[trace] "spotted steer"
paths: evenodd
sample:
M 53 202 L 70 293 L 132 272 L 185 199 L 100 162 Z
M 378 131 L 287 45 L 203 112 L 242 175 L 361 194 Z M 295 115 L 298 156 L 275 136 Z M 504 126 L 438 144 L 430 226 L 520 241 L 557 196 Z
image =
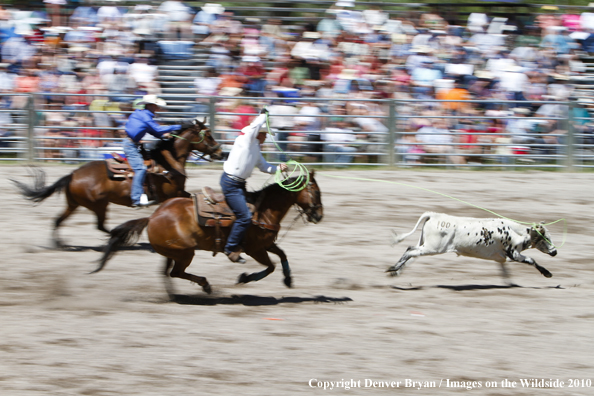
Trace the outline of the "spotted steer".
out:
M 421 224 L 423 224 L 419 243 L 415 246 L 410 246 L 398 262 L 387 270 L 393 276 L 399 275 L 404 265 L 412 258 L 420 256 L 433 255 L 451 252 L 461 255 L 495 261 L 500 264 L 504 278 L 509 279 L 505 264 L 506 259 L 532 265 L 543 275 L 548 278 L 553 277 L 549 271 L 536 263 L 533 259 L 520 253 L 529 248 L 535 248 L 544 253 L 555 256 L 557 251 L 551 240 L 550 234 L 542 223 L 531 227 L 527 227 L 513 221 L 505 219 L 486 219 L 459 217 L 439 213 L 427 212 L 420 217 L 412 232 L 400 235 L 394 233 L 394 241 L 392 246 L 414 233 Z

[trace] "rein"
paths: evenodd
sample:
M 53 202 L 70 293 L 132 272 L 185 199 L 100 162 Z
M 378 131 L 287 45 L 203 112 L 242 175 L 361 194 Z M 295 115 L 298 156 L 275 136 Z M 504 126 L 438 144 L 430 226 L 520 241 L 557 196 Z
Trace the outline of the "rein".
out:
M 203 128 L 199 133 L 199 137 L 203 138 L 201 140 L 197 142 L 193 142 L 186 138 L 180 135 L 172 134 L 170 135 L 173 137 L 190 142 L 192 144 L 198 144 L 202 143 L 205 139 L 205 131 Z
M 307 188 L 307 193 L 309 197 L 309 206 L 305 209 L 301 207 L 298 203 L 293 204 L 298 214 L 294 221 L 295 221 L 300 217 L 302 218 L 305 224 L 307 224 L 307 217 L 310 217 L 313 212 L 323 205 L 314 205 L 314 199 L 313 195 L 311 191 L 311 183 L 308 177 L 308 181 L 306 185 L 298 190 L 290 191 L 293 192 L 297 192 Z
M 199 132 L 199 137 L 202 139 L 199 141 L 192 141 L 180 135 L 175 134 L 171 134 L 172 137 L 186 141 L 187 141 L 191 144 L 199 144 L 204 142 L 206 137 L 206 130 L 202 128 Z M 213 162 L 213 160 L 209 158 L 205 158 L 206 153 L 196 154 L 193 149 L 190 153 L 195 156 L 197 160 L 201 160 L 201 159 L 205 160 L 209 162 Z M 217 145 L 213 147 L 208 146 L 213 152 L 217 150 L 220 146 L 220 144 Z

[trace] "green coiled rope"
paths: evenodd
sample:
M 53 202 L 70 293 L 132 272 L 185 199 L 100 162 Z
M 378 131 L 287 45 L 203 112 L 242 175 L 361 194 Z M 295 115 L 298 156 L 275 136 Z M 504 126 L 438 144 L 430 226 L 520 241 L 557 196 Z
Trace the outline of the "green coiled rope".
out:
M 292 159 L 290 159 L 284 163 L 289 167 L 293 167 L 291 171 L 282 172 L 278 166 L 273 180 L 284 189 L 293 192 L 297 192 L 302 190 L 309 184 L 310 178 L 308 169 L 302 164 Z M 266 124 L 268 132 L 271 136 L 276 148 L 282 153 L 289 157 L 287 153 L 283 151 L 274 139 L 274 135 L 270 129 L 269 120 L 269 114 L 266 112 Z

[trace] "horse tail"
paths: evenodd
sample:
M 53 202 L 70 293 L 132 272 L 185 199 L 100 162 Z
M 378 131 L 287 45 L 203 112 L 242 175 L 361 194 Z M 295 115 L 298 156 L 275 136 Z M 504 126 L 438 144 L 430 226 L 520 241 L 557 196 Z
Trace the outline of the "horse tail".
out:
M 36 203 L 39 203 L 56 192 L 56 191 L 60 192 L 69 186 L 73 177 L 72 173 L 61 178 L 52 185 L 50 186 L 45 186 L 45 172 L 40 169 L 32 168 L 32 175 L 34 178 L 33 186 L 29 186 L 24 183 L 11 179 L 11 180 L 16 186 L 24 197 Z
M 102 258 L 100 259 L 98 268 L 91 272 L 91 274 L 98 272 L 103 269 L 108 260 L 110 260 L 117 250 L 124 246 L 129 246 L 136 242 L 142 232 L 147 226 L 149 222 L 149 217 L 139 219 L 131 220 L 118 226 L 111 231 L 111 236 L 104 250 Z
M 408 233 L 404 234 L 399 234 L 392 230 L 393 236 L 393 240 L 391 246 L 393 246 L 397 244 L 415 232 L 421 223 L 423 223 L 429 219 L 433 214 L 432 212 L 425 212 L 419 219 L 415 226 L 414 226 L 413 230 Z

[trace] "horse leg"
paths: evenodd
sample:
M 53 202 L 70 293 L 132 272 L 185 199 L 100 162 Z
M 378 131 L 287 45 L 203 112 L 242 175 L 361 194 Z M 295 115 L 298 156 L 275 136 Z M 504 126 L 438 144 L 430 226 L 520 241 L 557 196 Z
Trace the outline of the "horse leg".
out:
M 266 266 L 266 269 L 260 272 L 252 273 L 248 275 L 247 273 L 242 273 L 239 278 L 237 283 L 246 283 L 254 281 L 259 281 L 267 276 L 275 270 L 275 266 L 270 259 L 265 248 L 258 251 L 247 253 L 261 264 Z
M 206 278 L 185 272 L 186 268 L 190 265 L 194 255 L 194 249 L 188 249 L 183 251 L 176 257 L 172 258 L 168 258 L 168 260 L 174 260 L 174 264 L 169 276 L 173 278 L 174 277 L 185 279 L 199 284 L 207 294 L 212 294 L 212 289 Z M 169 267 L 169 262 L 167 262 L 167 266 Z
M 67 205 L 68 205 L 66 209 L 55 221 L 53 233 L 53 238 L 55 246 L 61 249 L 65 247 L 59 237 L 58 229 L 62 222 L 68 218 L 76 209 L 79 205 L 79 204 L 70 199 L 67 199 Z
M 91 209 L 95 214 L 97 218 L 97 229 L 106 233 L 110 234 L 110 231 L 105 228 L 104 224 L 106 219 L 107 207 L 109 203 L 107 199 L 106 200 L 97 202 Z
M 273 244 L 265 249 L 269 252 L 276 254 L 280 258 L 282 266 L 284 277 L 283 281 L 286 286 L 290 288 L 292 287 L 292 281 L 291 272 L 287 256 L 286 255 L 283 250 L 278 247 L 274 242 Z
M 165 258 L 165 266 L 163 274 L 165 275 L 165 284 L 166 290 L 170 299 L 170 301 L 174 301 L 175 299 L 175 290 L 171 281 L 170 275 L 169 275 L 171 270 L 173 266 L 173 260 L 169 258 Z

